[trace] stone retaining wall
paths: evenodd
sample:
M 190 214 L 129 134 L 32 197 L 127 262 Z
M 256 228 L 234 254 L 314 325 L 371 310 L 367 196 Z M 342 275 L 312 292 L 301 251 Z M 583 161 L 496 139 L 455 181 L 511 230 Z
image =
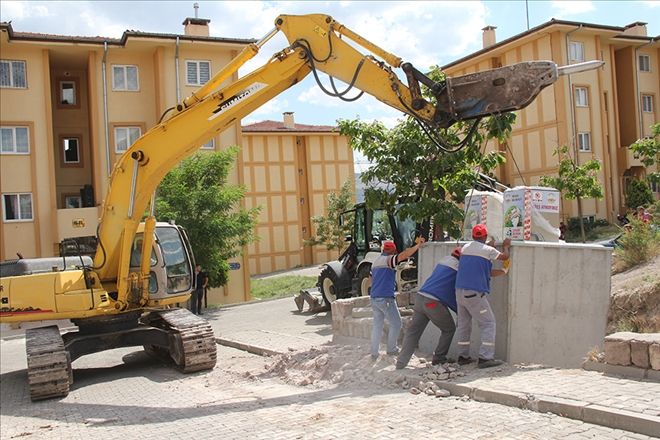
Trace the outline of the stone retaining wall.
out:
M 644 369 L 660 370 L 660 333 L 643 333 L 622 332 L 609 335 L 605 337 L 604 347 L 605 351 L 605 363 L 613 365 L 628 366 L 632 366 Z
M 370 339 L 373 320 L 370 299 L 368 296 L 335 300 L 331 305 L 332 314 L 333 341 L 336 342 L 343 338 Z M 412 311 L 410 298 L 412 291 L 397 294 L 396 298 L 402 317 L 403 329 L 399 336 L 400 342 L 407 327 L 411 319 Z M 386 321 L 384 334 L 385 336 L 388 327 Z

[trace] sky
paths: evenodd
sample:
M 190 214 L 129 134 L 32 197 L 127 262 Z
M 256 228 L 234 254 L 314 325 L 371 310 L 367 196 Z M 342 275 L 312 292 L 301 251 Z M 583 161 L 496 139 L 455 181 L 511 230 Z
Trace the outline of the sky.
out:
M 210 34 L 215 37 L 259 39 L 270 31 L 277 15 L 319 13 L 326 14 L 384 49 L 401 57 L 423 71 L 434 65 L 444 65 L 482 48 L 482 28 L 488 25 L 496 26 L 497 42 L 527 30 L 538 25 L 553 18 L 616 26 L 623 26 L 638 21 L 647 22 L 648 36 L 660 35 L 660 0 L 646 1 L 536 1 L 385 1 L 198 1 L 198 17 L 210 19 Z M 183 34 L 182 22 L 187 17 L 194 17 L 193 1 L 19 1 L 1 0 L 0 21 L 10 21 L 15 32 L 31 32 L 75 36 L 97 36 L 120 38 L 125 30 L 135 30 L 147 32 Z M 306 79 L 256 110 L 243 120 L 243 124 L 266 120 L 281 120 L 283 112 L 293 111 L 296 123 L 318 125 L 334 125 L 338 119 L 378 120 L 391 127 L 404 117 L 400 112 L 366 95 L 351 104 L 324 95 L 310 74 Z M 263 65 L 271 55 L 287 46 L 285 37 L 280 33 L 263 47 L 258 56 L 238 72 L 243 75 Z

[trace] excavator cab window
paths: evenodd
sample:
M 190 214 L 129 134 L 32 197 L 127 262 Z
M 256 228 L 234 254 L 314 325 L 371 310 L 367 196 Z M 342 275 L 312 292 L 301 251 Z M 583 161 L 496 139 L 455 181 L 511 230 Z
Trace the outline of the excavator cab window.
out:
M 166 271 L 167 283 L 167 293 L 170 294 L 180 293 L 192 289 L 192 270 L 191 261 L 178 230 L 174 227 L 156 227 L 156 235 L 160 246 L 164 261 Z
M 140 267 L 141 261 L 141 257 L 143 238 L 143 233 L 137 233 L 133 242 L 131 253 L 130 264 L 131 267 Z M 152 249 L 150 263 L 152 267 L 156 265 L 158 261 L 156 254 L 153 248 Z

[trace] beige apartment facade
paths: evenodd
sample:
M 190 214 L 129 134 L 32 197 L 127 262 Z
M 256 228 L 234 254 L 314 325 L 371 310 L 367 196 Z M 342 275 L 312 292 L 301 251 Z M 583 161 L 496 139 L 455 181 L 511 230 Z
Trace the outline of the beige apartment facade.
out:
M 0 155 L 0 187 L 3 217 L 0 227 L 0 260 L 16 258 L 18 253 L 26 258 L 58 255 L 60 241 L 74 236 L 85 246 L 95 234 L 102 204 L 114 164 L 136 139 L 157 124 L 164 112 L 188 96 L 241 51 L 251 40 L 209 37 L 208 19 L 187 18 L 184 22 L 184 35 L 158 34 L 128 31 L 119 39 L 95 37 L 74 37 L 15 32 L 9 23 L 0 23 L 0 128 L 2 139 Z M 323 212 L 317 193 L 338 188 L 334 182 L 344 175 L 318 183 L 299 179 L 300 171 L 318 165 L 317 154 L 336 157 L 343 170 L 350 161 L 352 177 L 352 156 L 346 141 L 328 127 L 297 135 L 295 128 L 279 138 L 276 149 L 267 136 L 252 134 L 243 137 L 239 121 L 202 145 L 201 151 L 219 150 L 231 145 L 245 146 L 231 177 L 232 183 L 243 184 L 250 190 L 245 206 L 262 205 L 262 215 L 257 232 L 266 236 L 232 262 L 229 285 L 209 291 L 209 303 L 220 304 L 241 302 L 250 299 L 250 277 L 252 269 L 262 272 L 289 268 L 317 261 L 313 253 L 302 246 L 302 239 L 310 232 L 308 216 Z M 302 206 L 300 200 L 307 192 L 317 198 Z M 298 139 L 306 147 L 303 154 L 293 148 Z M 324 153 L 324 148 L 338 148 L 340 152 Z M 264 259 L 249 252 L 265 252 Z M 286 236 L 286 246 L 278 240 Z
M 303 244 L 315 234 L 312 217 L 326 215 L 327 195 L 333 192 L 337 193 L 345 182 L 349 180 L 354 193 L 355 187 L 353 154 L 346 137 L 339 134 L 337 127 L 300 124 L 295 123 L 293 113 L 286 112 L 282 121 L 264 121 L 243 127 L 243 143 L 241 168 L 246 189 L 246 207 L 262 206 L 262 210 L 257 227 L 258 242 L 248 246 L 249 272 L 254 275 L 326 262 L 338 258 L 336 252 L 329 252 L 322 246 L 309 247 Z
M 553 60 L 558 66 L 593 60 L 601 60 L 606 63 L 599 69 L 561 77 L 554 86 L 546 88 L 531 105 L 517 113 L 517 118 L 512 135 L 507 144 L 488 146 L 502 152 L 508 160 L 499 171 L 498 179 L 509 186 L 538 185 L 541 176 L 557 174 L 558 158 L 553 153 L 558 146 L 568 146 L 572 156 L 581 164 L 593 158 L 599 160 L 602 166 L 599 176 L 605 196 L 602 200 L 587 199 L 582 202 L 583 216 L 591 218 L 602 218 L 614 223 L 618 214 L 625 212 L 625 190 L 627 182 L 633 178 L 645 178 L 647 171 L 638 159 L 633 156 L 629 146 L 638 139 L 651 134 L 650 126 L 659 121 L 658 102 L 660 95 L 660 38 L 647 37 L 645 23 L 638 22 L 622 27 L 553 20 L 500 42 L 496 41 L 494 25 L 483 28 L 484 49 L 444 66 L 443 70 L 451 77 L 531 60 Z M 577 217 L 577 202 L 562 200 L 562 218 Z M 660 197 L 658 186 L 653 186 L 656 198 Z

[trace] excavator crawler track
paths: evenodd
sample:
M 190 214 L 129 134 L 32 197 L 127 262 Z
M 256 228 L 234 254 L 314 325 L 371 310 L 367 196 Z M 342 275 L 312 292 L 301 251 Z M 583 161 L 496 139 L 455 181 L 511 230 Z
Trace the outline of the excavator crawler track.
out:
M 49 398 L 66 396 L 73 381 L 70 358 L 64 346 L 63 340 L 57 326 L 50 326 L 26 330 L 26 347 L 28 371 L 28 381 L 31 400 L 35 401 Z
M 205 320 L 196 316 L 186 309 L 173 309 L 153 312 L 147 316 L 146 321 L 151 325 L 168 331 L 174 339 L 170 352 L 171 357 L 182 372 L 187 373 L 211 369 L 215 366 L 217 357 L 217 348 L 213 331 L 209 323 Z

